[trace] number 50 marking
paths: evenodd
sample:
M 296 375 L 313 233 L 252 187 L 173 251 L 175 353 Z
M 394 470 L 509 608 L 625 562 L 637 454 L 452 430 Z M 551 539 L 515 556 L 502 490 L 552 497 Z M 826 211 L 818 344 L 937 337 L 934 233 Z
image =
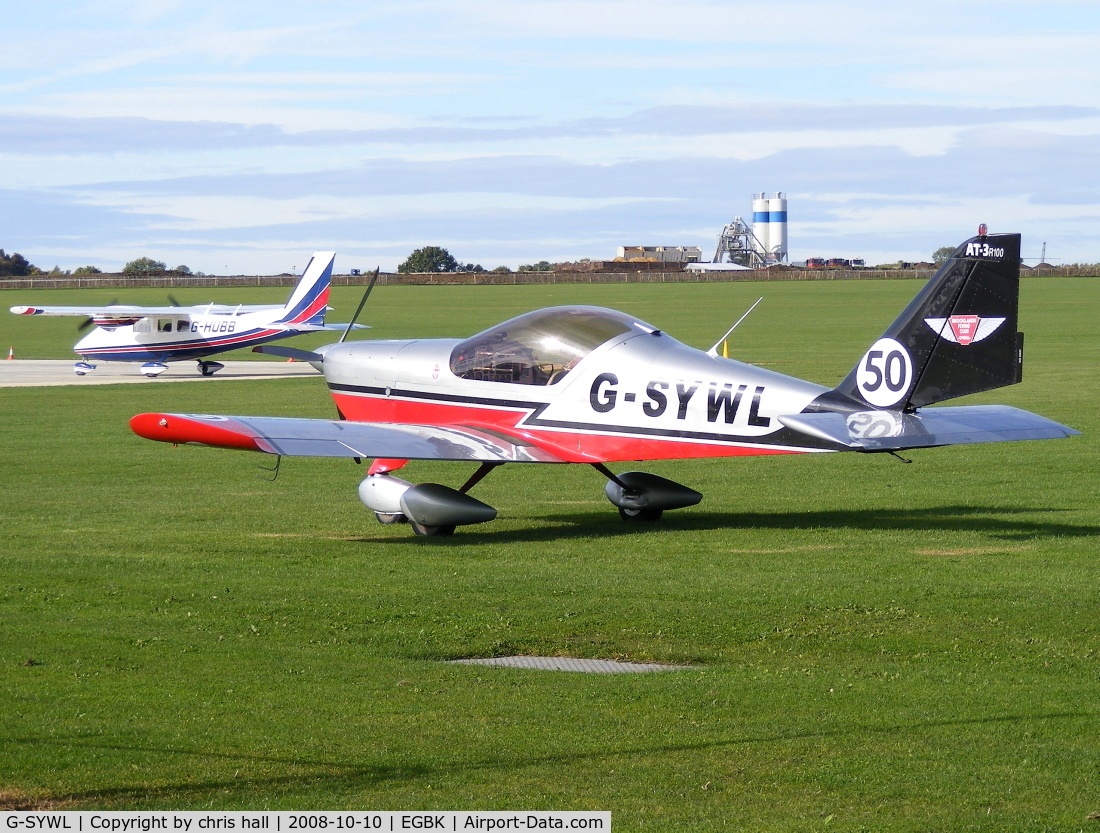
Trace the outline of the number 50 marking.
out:
M 860 362 L 857 373 L 857 386 L 864 399 L 869 403 L 878 407 L 890 407 L 902 401 L 908 393 L 913 375 L 911 359 L 905 347 L 894 339 L 884 338 L 876 342 Z

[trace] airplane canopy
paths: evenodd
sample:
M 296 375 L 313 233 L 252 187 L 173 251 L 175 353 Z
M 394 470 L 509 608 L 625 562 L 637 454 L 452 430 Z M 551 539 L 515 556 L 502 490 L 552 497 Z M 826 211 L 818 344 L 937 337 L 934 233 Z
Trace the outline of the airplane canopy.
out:
M 508 320 L 459 343 L 450 354 L 450 368 L 455 375 L 466 379 L 542 386 L 556 384 L 582 359 L 595 349 L 609 340 L 633 330 L 652 333 L 655 329 L 624 313 L 597 307 L 575 306 L 542 309 Z

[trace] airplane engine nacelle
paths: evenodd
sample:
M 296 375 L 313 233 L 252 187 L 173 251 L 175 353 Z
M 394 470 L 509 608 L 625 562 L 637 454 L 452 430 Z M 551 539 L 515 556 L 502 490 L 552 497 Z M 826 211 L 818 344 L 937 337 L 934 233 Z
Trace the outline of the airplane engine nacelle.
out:
M 386 515 L 394 515 L 404 513 L 401 504 L 401 496 L 411 488 L 413 484 L 388 474 L 378 474 L 366 477 L 359 485 L 358 492 L 361 502 L 372 511 Z
M 702 500 L 702 494 L 681 484 L 653 474 L 644 472 L 628 472 L 617 475 L 618 479 L 627 487 L 626 491 L 616 482 L 608 481 L 605 488 L 606 495 L 613 504 L 621 509 L 659 511 L 676 509 L 696 505 Z

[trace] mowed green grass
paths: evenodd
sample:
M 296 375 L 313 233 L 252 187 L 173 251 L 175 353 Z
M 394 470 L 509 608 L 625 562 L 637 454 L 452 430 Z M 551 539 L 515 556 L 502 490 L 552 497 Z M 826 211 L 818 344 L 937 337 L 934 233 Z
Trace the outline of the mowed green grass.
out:
M 890 457 L 847 454 L 638 464 L 704 492 L 704 502 L 644 529 L 623 525 L 604 496 L 601 476 L 581 466 L 512 466 L 496 471 L 474 493 L 500 510 L 499 520 L 439 541 L 377 524 L 355 498 L 363 470 L 346 461 L 286 459 L 277 482 L 259 480 L 260 455 L 149 443 L 130 433 L 125 422 L 136 412 L 162 410 L 331 417 L 332 405 L 320 379 L 0 390 L 0 524 L 0 793 L 81 808 L 607 809 L 617 830 L 1077 830 L 1100 808 L 1100 557 L 1097 279 L 1031 279 L 1024 282 L 1020 328 L 1028 334 L 1025 383 L 962 401 L 1017 404 L 1083 430 L 1075 439 L 916 451 L 907 466 Z M 694 346 L 707 347 L 760 294 L 766 299 L 731 339 L 731 355 L 825 384 L 837 382 L 919 288 L 915 281 L 851 283 L 378 288 L 364 316 L 375 337 L 464 335 L 511 315 L 551 303 L 595 303 L 629 310 Z M 517 653 L 659 661 L 693 666 L 670 673 L 602 676 L 444 665 L 443 659 Z M 73 321 L 21 319 L 0 315 L 0 343 L 28 356 L 68 358 Z M 459 485 L 471 466 L 413 463 L 406 478 Z M 279 301 L 285 292 L 225 290 L 179 300 Z M 360 289 L 334 290 L 335 321 L 354 309 Z M 75 303 L 82 295 L 58 292 L 34 302 Z M 25 302 L 28 293 L 1 292 L 4 307 Z

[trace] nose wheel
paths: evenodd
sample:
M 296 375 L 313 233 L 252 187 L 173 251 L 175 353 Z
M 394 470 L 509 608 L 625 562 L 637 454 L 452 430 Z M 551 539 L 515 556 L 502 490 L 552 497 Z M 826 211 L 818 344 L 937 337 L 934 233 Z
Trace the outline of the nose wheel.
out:
M 405 515 L 400 513 L 391 513 L 377 512 L 376 510 L 375 515 L 378 522 L 385 525 L 389 525 L 401 523 L 406 523 L 407 519 Z
M 449 536 L 454 534 L 457 525 L 443 525 L 437 526 L 423 525 L 409 519 L 409 524 L 416 535 L 426 537 Z
M 659 521 L 663 514 L 663 510 L 650 508 L 640 509 L 635 509 L 623 507 L 619 507 L 619 512 L 621 519 L 629 523 L 646 523 Z

